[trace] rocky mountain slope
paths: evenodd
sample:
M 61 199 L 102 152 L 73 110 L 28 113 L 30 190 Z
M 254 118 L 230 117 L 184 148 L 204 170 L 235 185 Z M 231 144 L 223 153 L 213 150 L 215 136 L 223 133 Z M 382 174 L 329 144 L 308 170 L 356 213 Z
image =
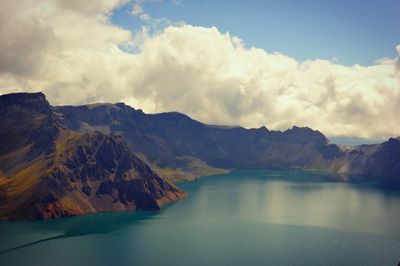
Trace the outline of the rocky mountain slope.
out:
M 149 166 L 137 157 L 121 137 L 115 134 L 104 134 L 98 131 L 82 132 L 75 132 L 65 129 L 42 93 L 35 94 L 13 94 L 0 96 L 0 120 L 2 124 L 0 132 L 0 219 L 20 219 L 49 218 L 68 216 L 105 211 L 134 210 L 158 210 L 162 204 L 179 199 L 186 194 L 161 178 L 151 170 Z
M 398 149 L 399 139 L 391 139 L 381 144 L 369 145 L 362 145 L 354 147 L 342 147 L 332 144 L 328 140 L 321 132 L 305 127 L 294 127 L 285 131 L 271 131 L 264 127 L 256 129 L 246 129 L 242 127 L 232 127 L 207 125 L 194 120 L 185 115 L 176 112 L 156 114 L 146 114 L 122 103 L 115 104 L 101 104 L 78 106 L 64 106 L 54 107 L 61 122 L 71 130 L 79 132 L 96 129 L 105 132 L 117 132 L 131 145 L 139 156 L 151 164 L 154 169 L 167 178 L 177 180 L 204 174 L 205 170 L 209 173 L 223 169 L 236 168 L 266 167 L 270 168 L 301 169 L 329 172 L 339 174 L 336 178 L 344 180 L 364 180 L 377 182 L 384 186 L 391 188 L 400 188 L 400 173 L 399 169 L 400 153 Z
M 286 132 L 270 131 L 264 127 L 257 129 L 247 129 L 240 127 L 227 127 L 206 125 L 179 113 L 146 114 L 139 110 L 119 103 L 114 105 L 110 104 L 101 104 L 81 106 L 68 106 L 54 107 L 64 126 L 73 131 L 99 130 L 106 132 L 117 132 L 134 148 L 135 152 L 163 173 L 163 169 L 170 169 L 172 174 L 177 178 L 186 178 L 196 171 L 201 175 L 204 168 L 208 171 L 230 168 L 251 167 L 296 167 L 300 168 L 313 165 L 320 161 L 328 161 L 341 153 L 336 145 L 331 144 L 320 132 L 305 128 L 294 127 Z
M 381 144 L 343 147 L 331 144 L 321 132 L 307 128 L 294 127 L 285 131 L 272 131 L 264 127 L 253 129 L 234 127 L 206 125 L 179 113 L 146 114 L 122 103 L 112 104 L 96 104 L 80 106 L 50 106 L 42 93 L 21 93 L 0 96 L 0 200 L 0 218 L 5 219 L 60 217 L 102 211 L 127 210 L 155 210 L 165 203 L 179 199 L 186 195 L 169 182 L 225 171 L 231 168 L 267 168 L 300 169 L 336 173 L 335 178 L 345 181 L 371 181 L 391 189 L 400 189 L 400 139 L 392 138 Z

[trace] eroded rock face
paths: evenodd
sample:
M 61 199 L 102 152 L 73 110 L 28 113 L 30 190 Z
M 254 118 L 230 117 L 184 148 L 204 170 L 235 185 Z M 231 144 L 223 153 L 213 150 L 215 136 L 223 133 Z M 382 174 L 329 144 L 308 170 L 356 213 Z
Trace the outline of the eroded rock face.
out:
M 47 101 L 42 93 L 18 93 L 0 96 L 0 165 L 3 171 L 9 170 L 22 163 L 33 160 L 41 154 L 50 154 L 54 149 L 54 141 L 58 134 L 57 119 L 53 115 L 52 108 Z M 11 159 L 8 155 L 15 153 L 25 148 L 25 154 L 12 157 Z
M 5 112 L 9 112 L 10 115 L 19 115 L 14 112 L 16 111 L 29 112 L 34 113 L 36 112 L 46 114 L 52 114 L 52 109 L 47 100 L 44 94 L 40 92 L 36 93 L 14 93 L 10 94 L 2 95 L 0 101 L 0 111 L 4 113 Z
M 256 129 L 247 129 L 239 127 L 210 126 L 191 119 L 187 116 L 176 112 L 156 114 L 147 114 L 123 104 L 100 104 L 96 105 L 55 107 L 60 116 L 61 123 L 71 130 L 82 131 L 92 128 L 106 128 L 111 131 L 119 132 L 135 151 L 145 156 L 147 160 L 161 168 L 180 169 L 184 171 L 190 171 L 190 161 L 187 157 L 194 157 L 213 167 L 222 168 L 247 168 L 252 167 L 309 169 L 336 172 L 347 175 L 367 176 L 368 181 L 373 181 L 384 184 L 388 187 L 400 187 L 400 171 L 396 168 L 400 160 L 399 153 L 391 152 L 388 145 L 384 143 L 379 145 L 361 145 L 349 150 L 344 150 L 339 146 L 329 143 L 328 139 L 320 132 L 306 127 L 294 127 L 285 131 L 272 131 L 264 127 Z M 392 145 L 399 139 L 391 139 L 388 144 Z
M 321 132 L 305 127 L 294 127 L 285 131 L 272 131 L 264 127 L 256 129 L 247 129 L 240 127 L 212 126 L 198 122 L 183 114 L 174 112 L 157 114 L 147 114 L 121 103 L 115 104 L 101 104 L 95 105 L 54 107 L 60 115 L 60 120 L 69 130 L 84 131 L 90 128 L 99 128 L 119 132 L 135 151 L 143 155 L 153 164 L 161 168 L 178 169 L 185 171 L 191 171 L 190 166 L 191 162 L 187 157 L 194 157 L 210 166 L 220 168 L 245 168 L 252 167 L 310 169 L 328 171 L 353 176 L 363 176 L 365 180 L 377 182 L 388 188 L 400 188 L 400 172 L 399 167 L 400 153 L 395 149 L 399 139 L 392 139 L 387 142 L 376 145 L 360 145 L 349 150 L 345 150 L 338 146 L 330 143 Z
M 106 134 L 96 131 L 82 133 L 69 131 L 61 126 L 58 119 L 45 99 L 43 94 L 17 94 L 13 95 L 0 96 L 0 118 L 5 126 L 0 129 L 0 172 L 1 176 L 0 189 L 0 219 L 45 219 L 77 215 L 102 211 L 143 210 L 158 210 L 162 204 L 179 199 L 186 194 L 157 175 L 145 163 L 138 158 L 120 136 L 113 134 Z
M 373 155 L 368 158 L 367 165 L 365 172 L 366 176 L 381 176 L 380 180 L 382 185 L 386 188 L 393 189 L 400 189 L 400 142 L 399 138 L 390 138 L 388 141 L 381 144 L 377 147 L 377 151 Z
M 63 179 L 69 182 L 73 182 L 81 186 L 81 190 L 84 195 L 95 202 L 97 197 L 107 197 L 111 199 L 113 204 L 117 204 L 127 205 L 131 208 L 143 210 L 158 210 L 161 202 L 174 200 L 178 199 L 184 194 L 172 185 L 162 179 L 153 172 L 147 165 L 134 155 L 131 149 L 126 145 L 121 137 L 115 134 L 105 135 L 99 132 L 85 133 L 77 139 L 67 140 L 67 150 L 58 156 L 62 162 L 61 164 L 66 166 L 55 171 L 55 176 L 62 176 Z
M 110 131 L 119 132 L 135 151 L 143 155 L 152 163 L 162 168 L 179 168 L 186 170 L 191 161 L 185 158 L 194 156 L 212 167 L 223 168 L 258 167 L 284 167 L 293 166 L 304 167 L 314 163 L 316 157 L 321 155 L 328 160 L 341 155 L 339 148 L 335 145 L 330 144 L 323 134 L 309 128 L 294 127 L 284 132 L 276 131 L 271 131 L 264 127 L 257 129 L 247 129 L 240 127 L 211 126 L 198 122 L 183 114 L 174 112 L 149 115 L 121 103 L 115 104 L 104 104 L 81 106 L 65 106 L 55 107 L 65 127 L 75 131 L 84 131 L 90 128 L 106 129 Z
M 78 106 L 51 107 L 42 93 L 32 94 L 23 93 L 0 96 L 0 191 L 0 219 L 33 218 L 50 218 L 102 211 L 129 210 L 154 210 L 164 203 L 181 198 L 184 193 L 154 173 L 151 168 L 134 154 L 139 154 L 157 168 L 177 169 L 189 172 L 193 158 L 207 166 L 227 168 L 256 167 L 266 167 L 322 170 L 366 177 L 388 188 L 400 188 L 400 144 L 399 137 L 377 145 L 363 145 L 347 150 L 330 143 L 322 133 L 305 127 L 297 127 L 284 131 L 271 131 L 264 127 L 257 129 L 247 129 L 240 127 L 226 127 L 206 125 L 176 112 L 149 115 L 121 103 Z

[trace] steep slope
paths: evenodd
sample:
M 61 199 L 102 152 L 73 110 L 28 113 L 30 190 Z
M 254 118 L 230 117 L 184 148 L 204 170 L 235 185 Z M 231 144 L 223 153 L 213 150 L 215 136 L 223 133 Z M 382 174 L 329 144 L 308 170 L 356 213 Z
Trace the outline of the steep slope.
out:
M 58 132 L 57 122 L 52 114 L 52 109 L 42 93 L 35 93 L 31 94 L 25 93 L 18 93 L 0 96 L 0 120 L 1 124 L 0 131 L 0 169 L 11 174 L 22 169 L 34 161 L 43 159 L 45 155 L 51 153 L 54 149 L 54 140 L 56 139 Z
M 372 145 L 372 147 L 375 151 L 368 158 L 364 169 L 362 172 L 364 176 L 378 177 L 382 185 L 387 188 L 394 189 L 400 189 L 400 139 L 390 138 L 389 140 L 379 145 Z
M 132 145 L 136 153 L 142 156 L 153 165 L 159 168 L 177 169 L 187 174 L 196 170 L 192 162 L 197 159 L 198 165 L 216 168 L 267 167 L 304 167 L 310 165 L 315 161 L 326 161 L 332 157 L 339 156 L 341 152 L 337 146 L 329 144 L 328 140 L 319 132 L 306 128 L 295 127 L 285 132 L 271 131 L 264 127 L 257 129 L 247 129 L 240 127 L 226 127 L 205 125 L 192 119 L 185 115 L 175 112 L 149 115 L 118 102 L 114 105 L 110 104 L 100 104 L 75 107 L 71 106 L 54 107 L 64 125 L 71 130 L 81 131 L 99 129 L 108 132 L 112 131 L 122 135 L 126 141 Z
M 0 96 L 0 120 L 4 126 L 0 130 L 0 219 L 22 219 L 49 218 L 76 215 L 101 211 L 138 210 L 158 210 L 161 205 L 171 201 L 180 199 L 186 194 L 155 174 L 145 163 L 135 156 L 130 147 L 126 145 L 122 138 L 114 134 L 107 135 L 97 131 L 87 132 L 74 132 L 66 130 L 62 127 L 42 93 L 38 94 L 16 94 Z
M 400 156 L 395 147 L 398 139 L 393 139 L 383 144 L 371 145 L 362 145 L 350 148 L 346 148 L 331 144 L 325 136 L 319 132 L 306 127 L 302 128 L 296 126 L 286 131 L 271 131 L 264 127 L 256 129 L 247 129 L 240 127 L 228 127 L 207 125 L 194 120 L 185 115 L 176 112 L 156 114 L 147 114 L 121 103 L 115 104 L 100 104 L 80 106 L 65 106 L 55 107 L 56 112 L 64 125 L 71 130 L 82 131 L 97 129 L 106 132 L 117 132 L 134 148 L 134 152 L 150 163 L 160 173 L 166 173 L 166 178 L 172 175 L 175 179 L 185 179 L 187 175 L 195 176 L 202 174 L 202 169 L 209 167 L 208 169 L 259 167 L 302 169 L 323 171 L 342 174 L 338 177 L 344 180 L 365 180 L 377 182 L 388 187 L 397 187 L 400 183 L 400 174 L 396 167 L 400 161 Z M 195 160 L 200 167 L 192 166 Z M 166 169 L 173 170 L 169 172 L 162 171 Z
M 179 113 L 146 114 L 122 103 L 51 107 L 45 99 L 44 94 L 14 94 L 0 96 L 0 121 L 4 126 L 0 128 L 0 217 L 11 218 L 55 217 L 110 210 L 157 209 L 161 204 L 181 198 L 185 194 L 162 178 L 175 181 L 219 172 L 229 168 L 259 167 L 312 170 L 337 173 L 337 178 L 344 181 L 371 181 L 392 189 L 400 189 L 400 139 L 391 139 L 381 144 L 352 147 L 341 147 L 331 144 L 321 132 L 307 128 L 294 127 L 285 131 L 271 131 L 264 127 L 256 129 L 206 125 Z

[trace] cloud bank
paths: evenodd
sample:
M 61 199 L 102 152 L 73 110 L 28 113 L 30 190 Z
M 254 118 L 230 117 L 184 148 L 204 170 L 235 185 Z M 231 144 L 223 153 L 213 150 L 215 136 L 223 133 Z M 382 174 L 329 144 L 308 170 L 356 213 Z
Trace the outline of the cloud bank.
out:
M 110 16 L 115 8 L 123 5 L 124 1 L 108 0 L 91 2 L 83 1 L 39 1 L 29 0 L 15 1 L 3 1 L 0 13 L 0 94 L 21 91 L 44 91 L 52 104 L 80 104 L 94 102 L 111 102 L 124 101 L 136 108 L 141 108 L 147 112 L 180 111 L 206 123 L 218 124 L 241 125 L 248 127 L 258 127 L 264 125 L 271 129 L 285 129 L 295 125 L 312 127 L 332 136 L 357 136 L 367 138 L 383 138 L 400 135 L 400 58 L 378 60 L 376 64 L 368 67 L 356 65 L 349 67 L 326 60 L 313 60 L 300 62 L 281 53 L 270 53 L 262 49 L 246 47 L 242 40 L 227 33 L 222 33 L 216 28 L 195 27 L 190 25 L 170 26 L 152 36 L 143 32 L 136 35 L 111 23 Z M 135 46 L 135 53 L 125 53 L 121 47 Z M 397 49 L 400 57 L 400 44 Z

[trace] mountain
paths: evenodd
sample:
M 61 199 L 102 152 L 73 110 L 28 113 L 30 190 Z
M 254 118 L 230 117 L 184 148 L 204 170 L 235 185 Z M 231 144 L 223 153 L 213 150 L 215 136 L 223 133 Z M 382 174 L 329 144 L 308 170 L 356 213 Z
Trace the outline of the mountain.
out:
M 379 144 L 385 141 L 384 139 L 368 139 L 356 137 L 336 136 L 332 136 L 327 138 L 331 141 L 329 142 L 331 142 L 338 145 L 349 146 L 356 146 L 364 144 Z
M 51 218 L 76 215 L 101 211 L 138 210 L 158 210 L 162 204 L 182 198 L 186 194 L 161 178 L 146 164 L 134 154 L 130 146 L 126 144 L 121 137 L 115 134 L 105 134 L 98 131 L 82 132 L 71 131 L 65 128 L 54 113 L 54 108 L 49 105 L 42 93 L 29 94 L 21 93 L 0 96 L 0 120 L 2 124 L 0 132 L 0 219 L 22 219 Z
M 343 181 L 364 181 L 373 182 L 390 189 L 400 189 L 400 138 L 392 138 L 382 144 L 362 145 L 351 147 L 332 144 L 321 132 L 305 127 L 294 127 L 285 131 L 273 131 L 266 128 L 248 129 L 241 127 L 206 125 L 178 112 L 147 114 L 122 103 L 110 104 L 95 104 L 79 106 L 50 106 L 42 93 L 19 93 L 0 96 L 0 200 L 0 219 L 37 218 L 51 218 L 103 211 L 126 210 L 157 210 L 162 204 L 182 198 L 186 194 L 174 186 L 172 182 L 195 178 L 199 176 L 224 172 L 234 168 L 264 168 L 297 169 L 328 172 L 334 174 L 334 178 Z
M 365 176 L 379 177 L 382 185 L 387 188 L 396 189 L 400 189 L 400 138 L 391 138 L 386 142 L 385 142 L 380 145 L 376 145 L 373 147 L 376 151 L 368 158 L 366 167 L 363 173 Z
M 78 106 L 59 106 L 54 108 L 64 126 L 70 130 L 80 132 L 95 130 L 100 130 L 105 133 L 115 132 L 123 137 L 132 147 L 137 155 L 150 164 L 155 171 L 167 179 L 175 181 L 212 173 L 216 173 L 230 168 L 266 168 L 299 169 L 328 172 L 338 174 L 336 178 L 345 181 L 367 181 L 376 182 L 383 186 L 390 188 L 398 188 L 400 183 L 400 173 L 397 168 L 400 161 L 400 153 L 395 151 L 399 139 L 392 139 L 380 144 L 362 145 L 351 147 L 332 144 L 321 132 L 305 127 L 294 127 L 285 131 L 272 131 L 264 127 L 253 129 L 248 129 L 241 127 L 215 126 L 201 123 L 192 119 L 186 115 L 174 112 L 155 114 L 146 114 L 122 103 L 115 104 L 98 104 Z
M 196 171 L 201 175 L 203 170 L 209 171 L 233 168 L 252 167 L 297 167 L 301 168 L 310 165 L 317 160 L 326 160 L 340 154 L 339 147 L 331 144 L 320 132 L 305 128 L 294 127 L 286 132 L 270 131 L 264 127 L 257 129 L 246 129 L 242 127 L 224 127 L 207 125 L 194 120 L 185 115 L 176 112 L 156 114 L 147 114 L 126 105 L 119 103 L 114 105 L 110 104 L 101 104 L 81 106 L 66 106 L 54 107 L 65 127 L 74 131 L 83 132 L 89 130 L 100 130 L 104 132 L 117 132 L 132 146 L 136 153 L 150 163 L 156 169 L 169 169 L 175 179 L 185 179 L 187 175 L 196 176 Z

